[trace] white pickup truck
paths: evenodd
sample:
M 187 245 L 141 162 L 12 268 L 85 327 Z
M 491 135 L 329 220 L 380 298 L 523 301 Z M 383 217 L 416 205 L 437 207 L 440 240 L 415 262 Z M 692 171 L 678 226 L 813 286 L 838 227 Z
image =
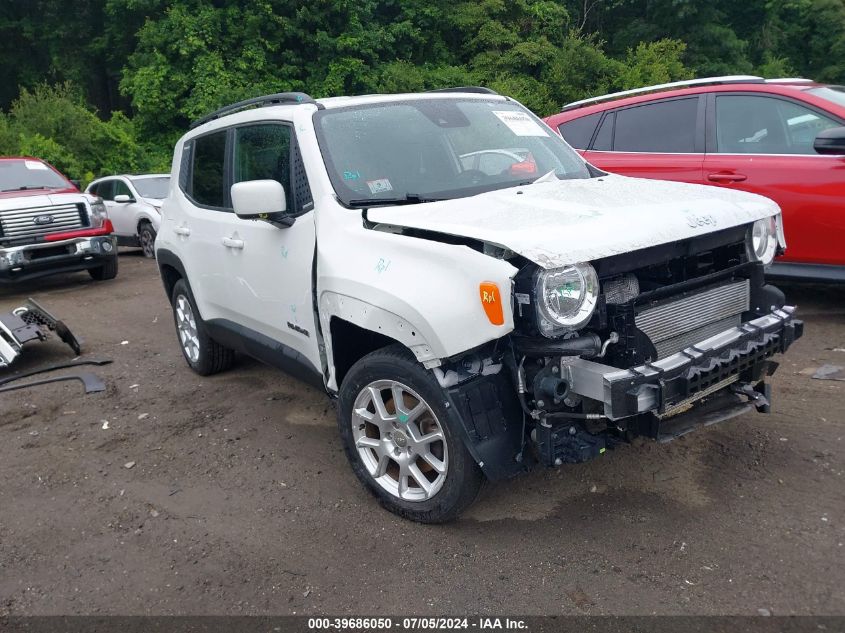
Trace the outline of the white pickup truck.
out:
M 778 289 L 765 283 L 764 268 L 785 247 L 778 206 L 764 197 L 720 189 L 608 175 L 588 164 L 539 119 L 515 101 L 480 87 L 426 93 L 313 99 L 301 93 L 276 94 L 235 104 L 199 120 L 177 144 L 156 247 L 157 261 L 173 311 L 180 345 L 188 365 L 203 376 L 226 369 L 238 351 L 299 375 L 337 399 L 339 435 L 355 474 L 387 509 L 414 520 L 437 523 L 454 518 L 476 498 L 483 481 L 510 477 L 536 466 L 588 461 L 637 435 L 664 441 L 751 410 L 768 411 L 770 394 L 765 380 L 777 367 L 770 359 L 802 335 L 802 326 Z
M 30 157 L 0 158 L 0 283 L 24 281 L 52 274 L 85 270 L 96 280 L 114 279 L 118 272 L 117 246 L 104 204 L 99 197 L 81 193 L 77 187 L 46 162 Z

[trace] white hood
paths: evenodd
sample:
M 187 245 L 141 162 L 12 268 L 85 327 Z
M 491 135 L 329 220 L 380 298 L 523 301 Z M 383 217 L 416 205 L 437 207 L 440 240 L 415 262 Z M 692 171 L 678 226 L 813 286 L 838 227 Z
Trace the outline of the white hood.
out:
M 554 268 L 600 258 L 684 239 L 752 222 L 779 213 L 779 207 L 772 201 L 761 196 L 715 187 L 608 175 L 600 178 L 540 183 L 481 194 L 471 197 L 424 204 L 393 207 L 374 207 L 367 211 L 367 219 L 376 223 L 413 228 L 472 238 L 503 247 L 520 254 L 545 268 Z

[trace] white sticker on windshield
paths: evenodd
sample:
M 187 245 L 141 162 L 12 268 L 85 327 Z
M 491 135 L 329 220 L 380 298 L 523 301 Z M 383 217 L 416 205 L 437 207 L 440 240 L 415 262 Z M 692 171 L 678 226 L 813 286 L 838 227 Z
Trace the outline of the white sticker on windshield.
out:
M 393 189 L 391 184 L 389 180 L 385 178 L 381 179 L 366 181 L 371 193 L 375 194 L 392 191 Z
M 528 115 L 527 113 L 519 111 L 492 111 L 516 136 L 548 136 L 548 132 Z
M 49 168 L 44 164 L 37 161 L 25 160 L 24 162 L 26 169 L 37 170 L 46 170 Z

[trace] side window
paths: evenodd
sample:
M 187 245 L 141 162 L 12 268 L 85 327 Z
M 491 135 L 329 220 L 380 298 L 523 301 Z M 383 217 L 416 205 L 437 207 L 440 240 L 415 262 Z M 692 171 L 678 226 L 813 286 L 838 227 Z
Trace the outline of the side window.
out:
M 284 188 L 287 196 L 292 202 L 291 179 L 291 128 L 283 124 L 262 124 L 256 125 L 235 128 L 234 162 L 234 183 L 251 180 L 271 179 L 280 182 Z
M 597 113 L 575 119 L 561 124 L 557 127 L 563 137 L 573 148 L 580 149 L 587 149 L 589 143 L 603 113 Z
M 616 116 L 617 115 L 613 112 L 607 114 L 601 125 L 593 145 L 592 149 L 596 151 L 611 151 L 613 148 L 613 130 Z
M 188 192 L 190 180 L 190 172 L 192 161 L 193 141 L 188 141 L 183 146 L 180 162 L 179 177 L 178 181 L 180 189 L 184 192 Z
M 114 180 L 107 180 L 100 182 L 97 186 L 97 194 L 104 200 L 110 201 L 114 199 L 113 188 Z
M 114 188 L 112 194 L 112 199 L 118 195 L 126 195 L 132 197 L 131 191 L 126 183 L 121 180 L 115 180 L 111 182 L 113 182 Z
M 228 196 L 226 190 L 225 163 L 226 131 L 219 131 L 193 139 L 193 164 L 189 192 L 192 198 L 200 205 L 219 208 L 228 208 Z
M 617 111 L 613 150 L 619 152 L 676 153 L 695 153 L 695 141 L 698 104 L 698 97 L 678 99 L 647 104 Z
M 822 130 L 839 126 L 839 123 L 791 101 L 763 96 L 739 95 L 716 96 L 717 152 L 741 154 L 749 153 L 762 154 L 816 154 L 813 144 L 815 138 Z
M 312 198 L 306 173 L 295 137 L 290 126 L 279 123 L 266 123 L 235 128 L 233 163 L 234 183 L 250 180 L 271 179 L 280 182 L 285 189 L 289 212 L 297 213 L 308 211 L 312 206 Z

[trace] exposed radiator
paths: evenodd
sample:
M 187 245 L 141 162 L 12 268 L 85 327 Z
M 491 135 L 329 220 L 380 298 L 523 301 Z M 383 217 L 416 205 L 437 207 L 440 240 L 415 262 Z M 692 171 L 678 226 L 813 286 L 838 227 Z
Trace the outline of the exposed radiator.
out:
M 3 238 L 12 239 L 34 237 L 56 232 L 73 230 L 85 227 L 85 211 L 76 204 L 57 205 L 0 211 L 0 228 Z
M 708 338 L 726 329 L 740 325 L 742 313 L 750 309 L 750 287 L 748 279 L 737 282 L 706 290 L 694 295 L 644 310 L 635 317 L 636 326 L 651 339 L 657 351 L 658 359 L 671 355 L 690 345 Z

